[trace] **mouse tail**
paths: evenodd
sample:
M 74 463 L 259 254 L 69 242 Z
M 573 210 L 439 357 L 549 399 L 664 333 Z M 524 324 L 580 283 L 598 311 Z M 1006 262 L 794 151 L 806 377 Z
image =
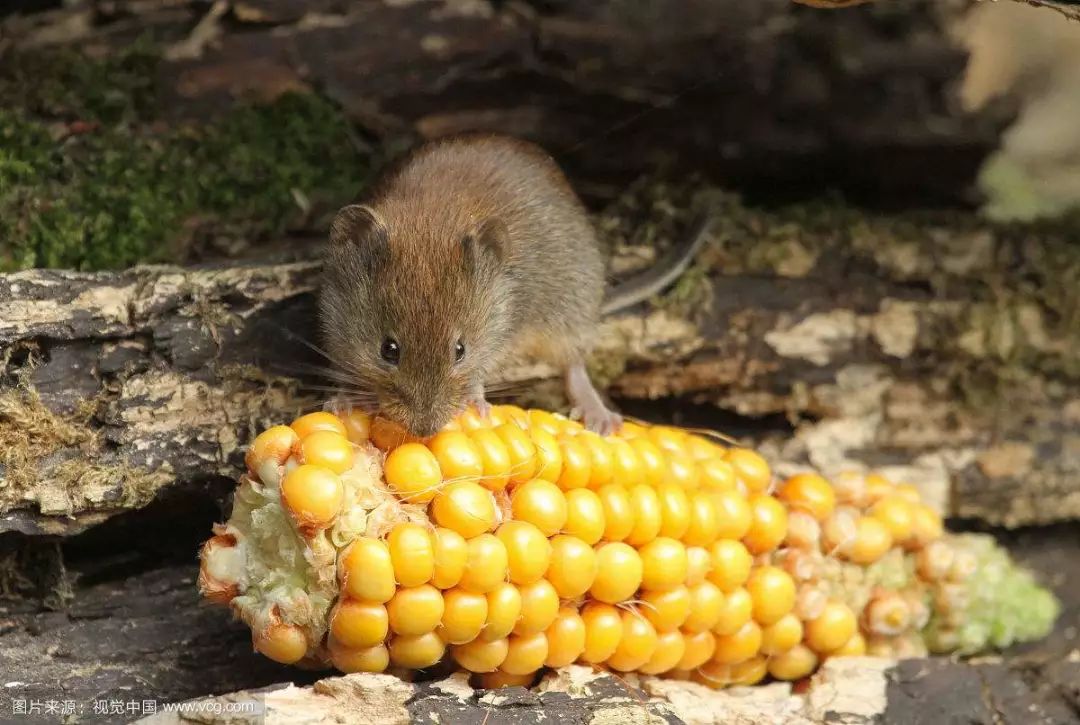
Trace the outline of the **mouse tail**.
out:
M 708 237 L 708 232 L 712 217 L 708 212 L 700 212 L 694 219 L 686 236 L 676 245 L 667 251 L 652 267 L 638 275 L 627 280 L 608 291 L 601 305 L 601 314 L 606 315 L 625 309 L 650 299 L 675 282 L 687 269 L 703 246 Z

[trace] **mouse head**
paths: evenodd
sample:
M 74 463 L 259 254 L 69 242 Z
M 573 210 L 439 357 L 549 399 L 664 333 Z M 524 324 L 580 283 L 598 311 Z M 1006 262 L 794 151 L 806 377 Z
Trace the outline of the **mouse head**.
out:
M 332 224 L 320 303 L 321 327 L 333 361 L 355 380 L 356 387 L 374 393 L 381 414 L 405 426 L 412 434 L 423 437 L 434 434 L 481 392 L 483 381 L 511 335 L 510 285 L 503 271 L 507 227 L 497 219 L 472 220 L 393 218 L 367 206 L 351 205 L 341 210 Z

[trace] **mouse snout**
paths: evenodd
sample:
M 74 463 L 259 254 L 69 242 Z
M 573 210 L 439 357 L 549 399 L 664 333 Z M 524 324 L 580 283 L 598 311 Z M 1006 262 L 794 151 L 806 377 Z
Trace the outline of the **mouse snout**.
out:
M 382 414 L 392 419 L 407 429 L 410 434 L 421 438 L 425 438 L 436 434 L 447 424 L 451 421 L 456 411 L 455 406 L 447 404 L 446 400 L 417 397 L 413 398 L 402 398 L 396 401 L 388 402 L 383 405 Z

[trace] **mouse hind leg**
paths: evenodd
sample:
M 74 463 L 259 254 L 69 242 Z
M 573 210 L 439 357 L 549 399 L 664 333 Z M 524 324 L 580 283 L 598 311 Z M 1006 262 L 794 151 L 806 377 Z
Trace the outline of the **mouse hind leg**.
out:
M 567 394 L 573 407 L 577 409 L 586 428 L 602 435 L 609 435 L 618 431 L 622 424 L 622 416 L 608 407 L 593 383 L 587 371 L 582 357 L 570 359 L 565 368 L 565 381 Z

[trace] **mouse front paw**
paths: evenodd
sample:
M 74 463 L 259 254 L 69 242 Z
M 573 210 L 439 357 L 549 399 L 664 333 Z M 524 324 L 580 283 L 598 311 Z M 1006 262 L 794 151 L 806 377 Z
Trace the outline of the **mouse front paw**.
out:
M 487 401 L 483 392 L 481 391 L 466 401 L 466 406 L 472 406 L 477 412 L 481 418 L 487 419 L 490 415 L 492 410 L 492 405 Z

